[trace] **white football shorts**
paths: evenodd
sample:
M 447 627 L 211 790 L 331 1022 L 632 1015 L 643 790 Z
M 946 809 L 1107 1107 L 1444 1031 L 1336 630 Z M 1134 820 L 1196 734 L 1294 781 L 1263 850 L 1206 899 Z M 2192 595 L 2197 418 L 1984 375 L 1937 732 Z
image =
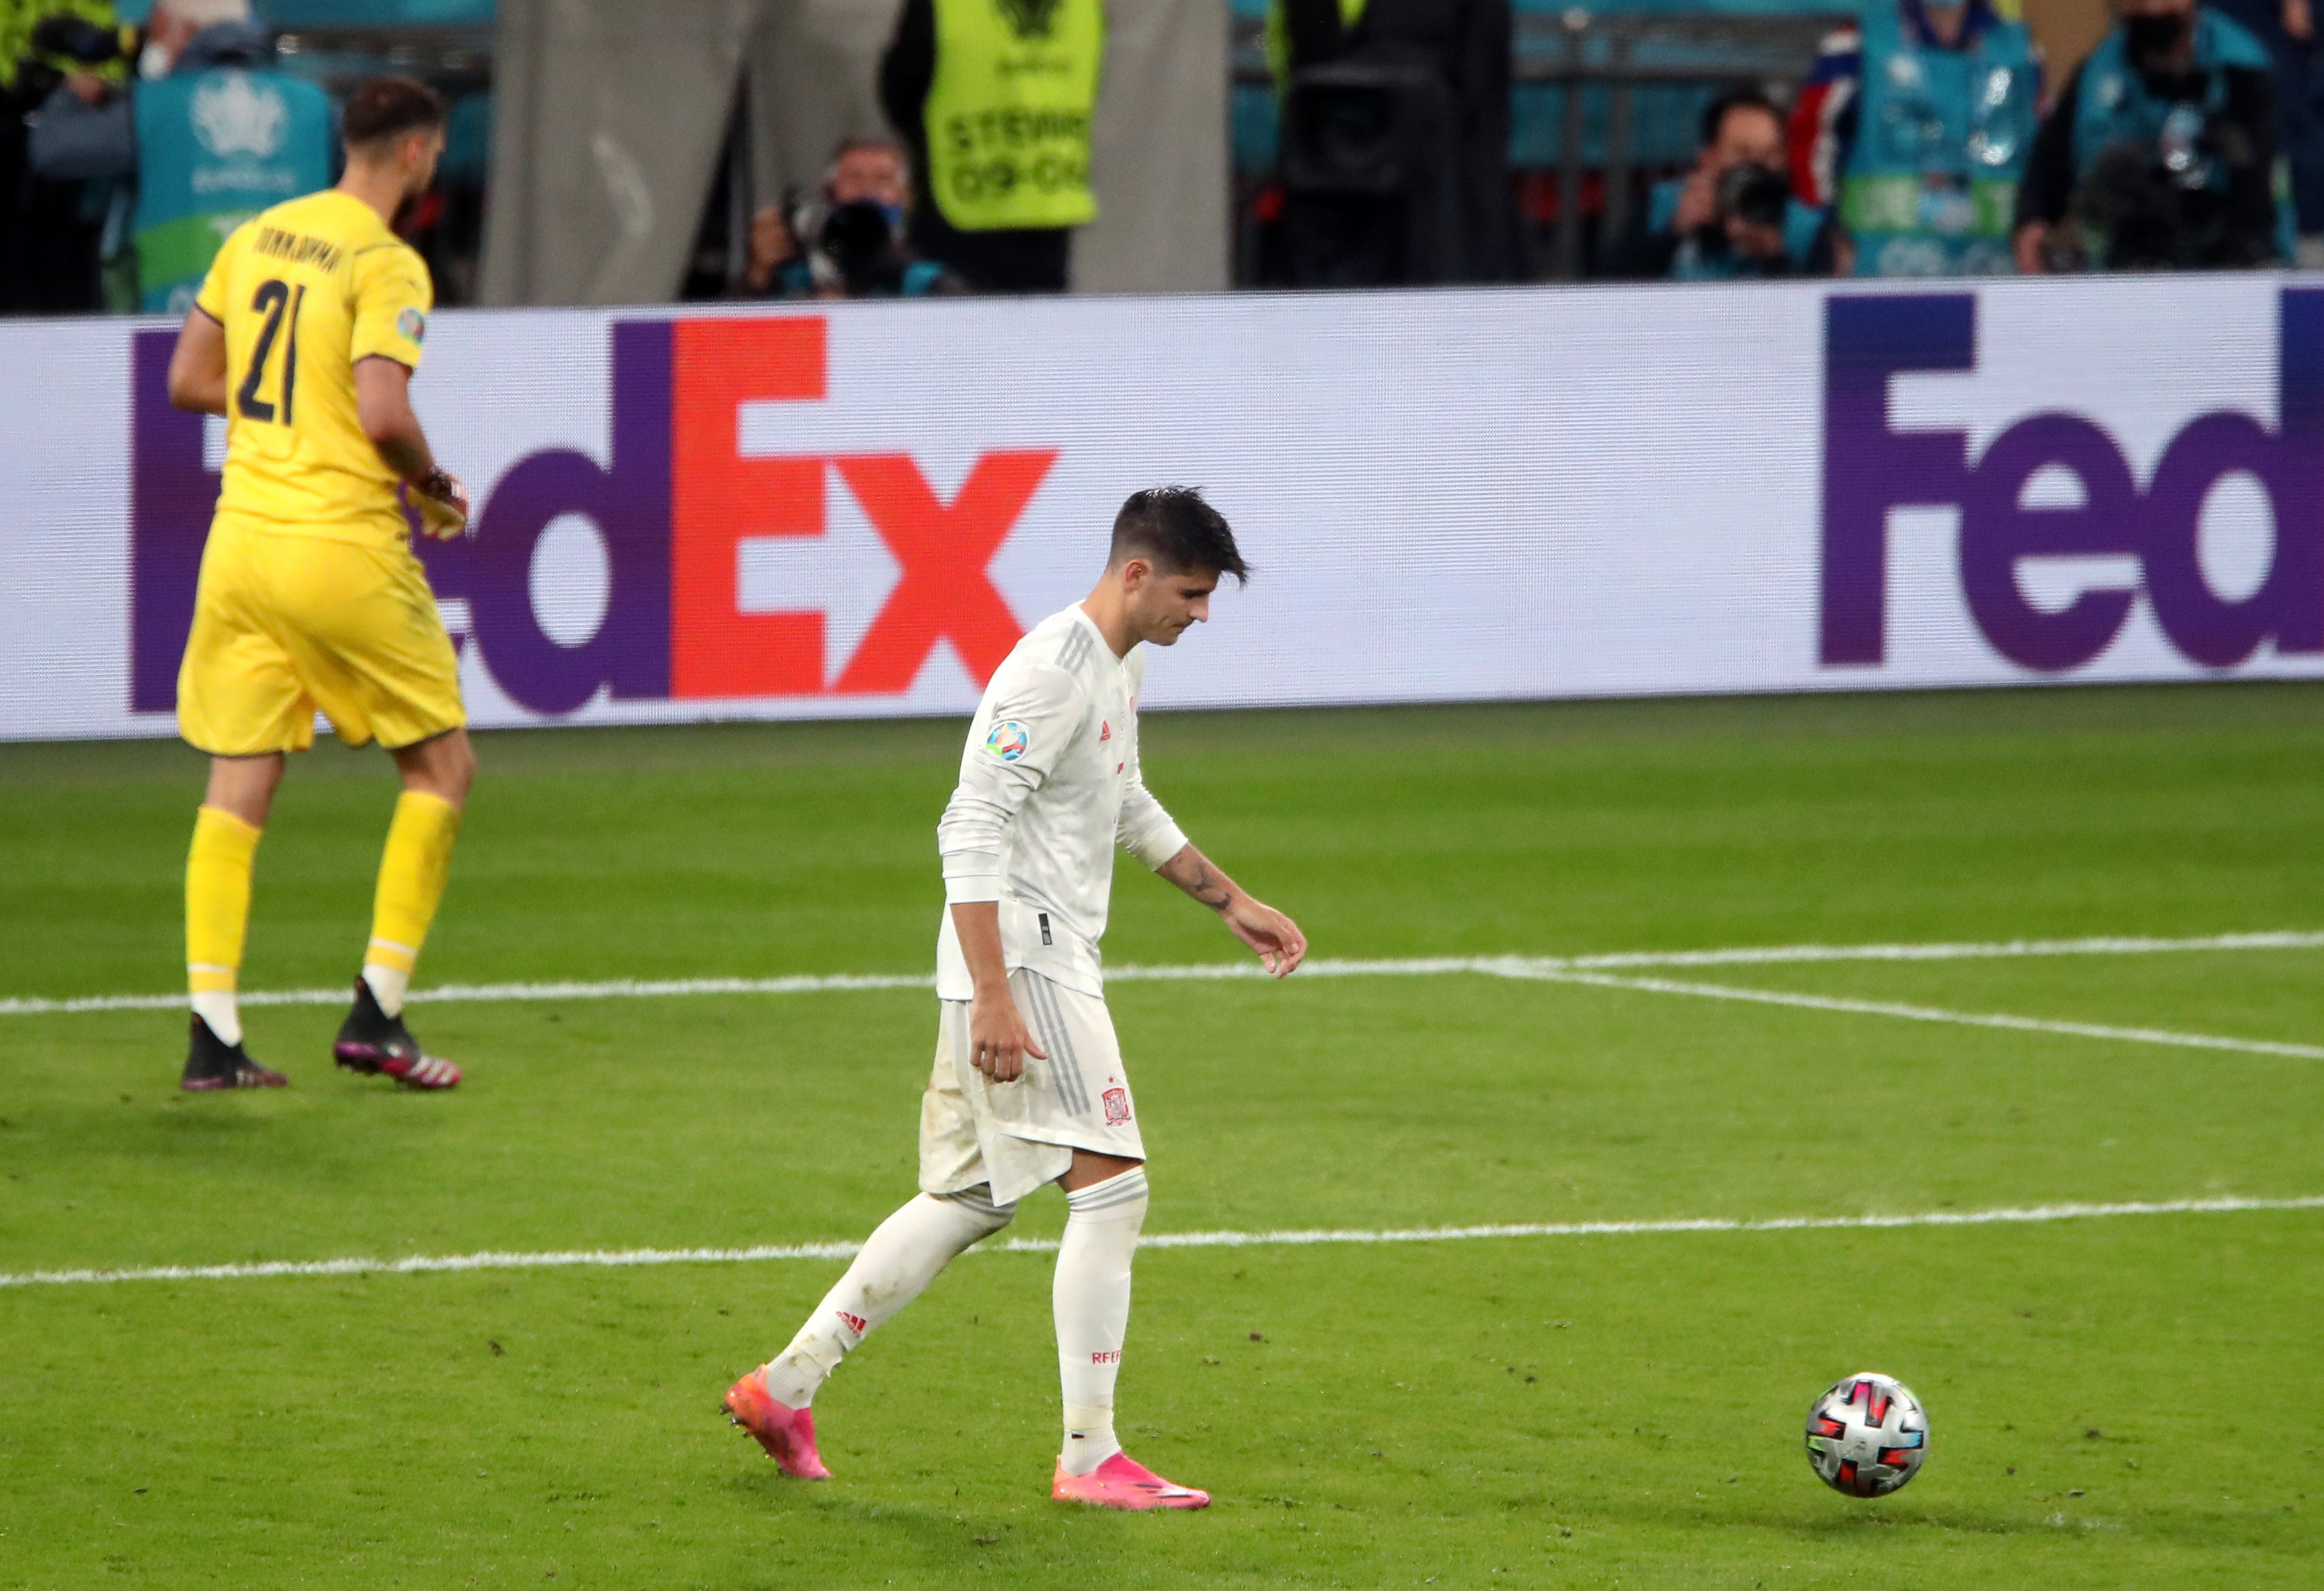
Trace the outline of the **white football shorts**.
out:
M 1027 1056 L 1025 1074 L 1011 1083 L 991 1084 L 971 1059 L 970 1002 L 941 1000 L 939 1032 L 933 1073 L 922 1101 L 920 1188 L 930 1194 L 951 1194 L 989 1182 L 993 1202 L 1007 1205 L 1064 1174 L 1076 1148 L 1143 1161 L 1146 1154 L 1110 1013 L 1102 998 L 1065 987 L 1028 969 L 1018 968 L 1010 976 L 1019 1010 L 1047 1059 Z

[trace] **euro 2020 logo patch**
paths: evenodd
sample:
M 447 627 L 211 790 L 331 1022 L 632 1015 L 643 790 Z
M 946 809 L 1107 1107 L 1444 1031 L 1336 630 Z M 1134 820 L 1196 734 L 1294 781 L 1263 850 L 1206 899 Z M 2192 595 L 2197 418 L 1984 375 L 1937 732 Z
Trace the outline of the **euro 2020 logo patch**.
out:
M 397 328 L 400 335 L 408 340 L 416 344 L 423 342 L 426 333 L 426 317 L 415 308 L 405 308 L 398 317 Z
M 1002 721 L 992 726 L 985 743 L 987 749 L 1005 762 L 1013 762 L 1020 758 L 1029 747 L 1029 734 L 1022 724 L 1013 721 Z

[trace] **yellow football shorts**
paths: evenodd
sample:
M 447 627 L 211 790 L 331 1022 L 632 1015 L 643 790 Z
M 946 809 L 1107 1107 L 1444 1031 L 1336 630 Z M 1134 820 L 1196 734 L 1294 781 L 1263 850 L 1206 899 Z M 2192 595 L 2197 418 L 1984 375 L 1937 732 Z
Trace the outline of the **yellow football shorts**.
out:
M 465 725 L 455 654 L 421 566 L 407 548 L 388 548 L 258 528 L 247 521 L 222 514 L 213 525 L 203 555 L 193 623 L 177 685 L 180 735 L 197 750 L 235 757 L 308 749 L 318 708 L 346 743 L 402 748 Z

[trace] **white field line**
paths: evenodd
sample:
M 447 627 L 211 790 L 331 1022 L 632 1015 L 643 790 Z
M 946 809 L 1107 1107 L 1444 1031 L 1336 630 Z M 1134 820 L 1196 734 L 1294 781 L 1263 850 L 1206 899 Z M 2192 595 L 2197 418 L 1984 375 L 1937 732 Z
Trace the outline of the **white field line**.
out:
M 2324 1047 L 2295 1043 L 1991 1013 L 1965 1013 L 1904 1004 L 1738 987 L 1720 985 L 1560 970 L 1526 970 L 1507 976 L 1634 991 L 1761 1004 L 1829 1012 L 2173 1047 L 2269 1055 L 2307 1059 L 2324 1059 Z
M 2324 931 L 2270 931 L 2182 938 L 2107 937 L 1981 942 L 1757 947 L 1667 952 L 1619 952 L 1566 957 L 1503 957 L 1310 960 L 1301 970 L 1307 977 L 1471 975 L 1526 977 L 1609 969 L 1875 961 L 1901 962 L 2049 957 L 2141 955 L 2324 948 Z M 411 992 L 410 1000 L 435 1003 L 560 1001 L 933 988 L 929 975 L 839 975 L 820 976 L 447 985 Z M 174 994 L 0 998 L 0 1016 L 180 1009 L 186 996 Z M 1238 979 L 1267 976 L 1255 963 L 1111 967 L 1105 975 L 1112 982 Z M 336 1005 L 349 998 L 346 986 L 318 989 L 244 992 L 239 999 L 244 1005 Z
M 1157 1249 L 1424 1244 L 1501 1239 L 1970 1226 L 2051 1223 L 2093 1218 L 2324 1209 L 2324 1196 L 2280 1198 L 2226 1197 L 2181 1200 L 2059 1204 L 1965 1212 L 1943 1211 L 1846 1216 L 1794 1216 L 1755 1220 L 1712 1218 L 1517 1224 L 1392 1230 L 1211 1231 L 1144 1235 L 1139 1246 Z M 322 1261 L 0 1273 L 0 1288 L 40 1286 L 594 1267 L 603 1268 L 850 1258 L 861 1250 L 859 1243 L 831 1243 L 744 1247 L 520 1253 L 494 1252 L 398 1259 L 346 1258 Z M 1059 1245 L 1054 1239 L 1017 1239 L 986 1246 L 1002 1253 L 1054 1253 Z
M 779 994 L 859 990 L 934 989 L 933 976 L 891 975 L 834 975 L 745 978 L 735 977 L 669 980 L 615 980 L 595 982 L 449 985 L 411 991 L 407 998 L 413 1003 L 482 1003 L 649 998 L 720 994 Z M 0 999 L 0 1016 L 181 1009 L 187 1004 L 184 994 L 85 996 L 57 999 L 29 997 Z M 237 1000 L 242 1006 L 338 1005 L 349 1000 L 348 987 L 242 992 Z

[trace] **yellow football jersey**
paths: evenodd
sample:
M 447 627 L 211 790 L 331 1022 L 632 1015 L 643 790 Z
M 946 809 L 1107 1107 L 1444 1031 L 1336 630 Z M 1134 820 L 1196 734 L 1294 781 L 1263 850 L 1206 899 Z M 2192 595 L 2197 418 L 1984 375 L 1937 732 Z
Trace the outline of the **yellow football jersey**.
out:
M 433 291 L 426 264 L 367 203 L 337 190 L 325 190 L 274 206 L 236 228 L 220 249 L 195 302 L 225 328 L 228 365 L 227 449 L 217 513 L 253 520 L 267 530 L 375 544 L 399 544 L 409 538 L 395 476 L 361 428 L 355 399 L 354 365 L 376 355 L 418 369 Z

